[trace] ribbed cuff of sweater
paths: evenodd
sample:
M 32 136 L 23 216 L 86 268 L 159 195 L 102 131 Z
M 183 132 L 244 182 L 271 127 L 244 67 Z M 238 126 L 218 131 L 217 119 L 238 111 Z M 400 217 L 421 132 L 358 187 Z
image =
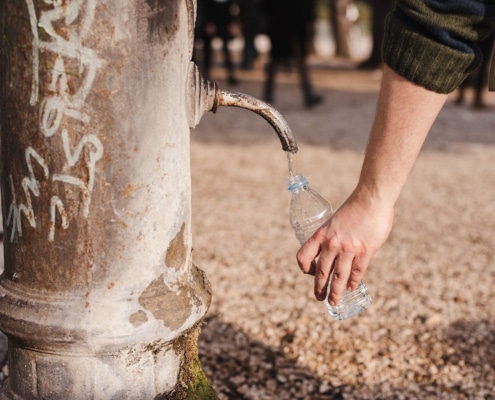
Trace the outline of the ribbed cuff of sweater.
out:
M 437 93 L 450 93 L 456 89 L 468 75 L 473 68 L 474 54 L 463 53 L 421 35 L 410 28 L 391 14 L 386 20 L 385 35 L 382 50 L 384 62 L 398 74 L 415 83 Z

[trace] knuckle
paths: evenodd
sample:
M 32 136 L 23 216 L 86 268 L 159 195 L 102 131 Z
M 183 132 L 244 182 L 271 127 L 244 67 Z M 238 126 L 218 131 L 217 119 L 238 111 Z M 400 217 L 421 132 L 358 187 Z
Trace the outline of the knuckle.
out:
M 341 246 L 341 251 L 346 254 L 355 253 L 355 251 L 356 247 L 354 245 L 347 243 L 342 243 Z
M 315 272 L 315 276 L 317 279 L 321 279 L 325 278 L 327 274 L 325 274 L 327 273 L 320 268 L 317 268 Z
M 342 273 L 338 271 L 334 271 L 332 279 L 332 282 L 338 283 L 344 280 L 344 277 Z
M 330 248 L 338 249 L 342 246 L 341 242 L 338 237 L 334 235 L 335 236 L 333 236 L 327 240 L 327 246 Z
M 348 254 L 353 254 L 357 256 L 357 257 L 361 257 L 366 253 L 366 249 L 365 248 L 362 244 L 350 243 L 342 243 L 341 248 L 342 252 Z

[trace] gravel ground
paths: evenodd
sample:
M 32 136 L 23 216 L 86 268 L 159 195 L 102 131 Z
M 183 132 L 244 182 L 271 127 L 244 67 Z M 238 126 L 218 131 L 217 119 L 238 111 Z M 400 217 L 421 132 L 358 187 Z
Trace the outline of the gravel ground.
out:
M 365 279 L 373 299 L 373 306 L 360 317 L 340 322 L 333 321 L 312 295 L 312 279 L 299 271 L 294 259 L 298 246 L 288 223 L 289 194 L 286 190 L 287 160 L 275 135 L 264 121 L 250 112 L 237 109 L 220 109 L 216 115 L 207 115 L 192 134 L 193 208 L 194 260 L 206 272 L 212 284 L 214 297 L 200 340 L 201 364 L 222 399 L 495 399 L 495 301 L 493 296 L 495 232 L 495 127 L 494 99 L 491 95 L 488 110 L 475 112 L 469 106 L 459 107 L 450 100 L 437 121 L 398 204 L 395 225 L 390 239 L 374 259 Z M 314 71 L 315 82 L 327 100 L 323 105 L 309 111 L 301 107 L 302 101 L 294 75 L 281 75 L 275 104 L 288 120 L 298 141 L 297 169 L 305 174 L 311 185 L 337 207 L 351 191 L 358 177 L 362 156 L 373 115 L 380 75 L 376 72 L 360 72 L 343 69 L 319 69 Z M 251 73 L 242 75 L 242 84 L 234 89 L 260 97 L 262 87 L 258 75 Z
M 374 259 L 365 279 L 373 299 L 373 306 L 361 316 L 347 321 L 334 322 L 312 295 L 312 279 L 299 271 L 294 260 L 298 246 L 288 222 L 289 195 L 286 190 L 287 160 L 275 134 L 264 120 L 252 113 L 238 109 L 220 109 L 216 115 L 208 114 L 192 132 L 191 154 L 193 189 L 193 238 L 195 263 L 205 270 L 212 284 L 214 296 L 199 341 L 202 365 L 221 399 L 495 399 L 495 311 L 492 286 L 495 279 L 495 168 L 494 96 L 489 110 L 479 111 L 456 106 L 450 101 L 440 115 L 398 204 L 395 225 L 390 239 Z M 360 72 L 344 68 L 327 68 L 314 70 L 315 83 L 325 97 L 325 104 L 309 111 L 302 108 L 302 99 L 293 73 L 279 76 L 275 105 L 286 116 L 298 141 L 297 169 L 305 174 L 311 185 L 337 207 L 352 189 L 357 179 L 368 132 L 372 121 L 380 75 L 376 72 Z M 240 74 L 241 82 L 237 88 L 226 88 L 220 70 L 216 77 L 221 87 L 261 96 L 260 70 Z M 5 346 L 0 335 L 0 357 Z M 9 371 L 1 364 L 3 375 Z

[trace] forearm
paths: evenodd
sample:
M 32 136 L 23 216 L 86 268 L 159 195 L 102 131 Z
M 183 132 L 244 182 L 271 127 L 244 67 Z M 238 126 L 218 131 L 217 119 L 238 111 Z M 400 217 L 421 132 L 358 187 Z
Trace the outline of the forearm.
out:
M 385 65 L 377 108 L 376 118 L 372 128 L 359 182 L 356 191 L 366 193 L 370 200 L 378 201 L 385 206 L 393 207 L 396 202 L 420 151 L 426 137 L 434 121 L 446 100 L 447 95 L 432 92 L 405 79 Z

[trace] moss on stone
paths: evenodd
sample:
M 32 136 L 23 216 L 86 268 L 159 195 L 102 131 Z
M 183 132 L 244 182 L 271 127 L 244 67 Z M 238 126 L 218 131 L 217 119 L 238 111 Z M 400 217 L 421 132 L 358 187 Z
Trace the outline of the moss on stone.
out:
M 175 344 L 176 349 L 183 353 L 183 360 L 178 382 L 175 389 L 165 397 L 168 400 L 219 400 L 214 390 L 203 371 L 200 363 L 197 343 L 200 330 L 200 325 L 199 323 L 178 340 Z

